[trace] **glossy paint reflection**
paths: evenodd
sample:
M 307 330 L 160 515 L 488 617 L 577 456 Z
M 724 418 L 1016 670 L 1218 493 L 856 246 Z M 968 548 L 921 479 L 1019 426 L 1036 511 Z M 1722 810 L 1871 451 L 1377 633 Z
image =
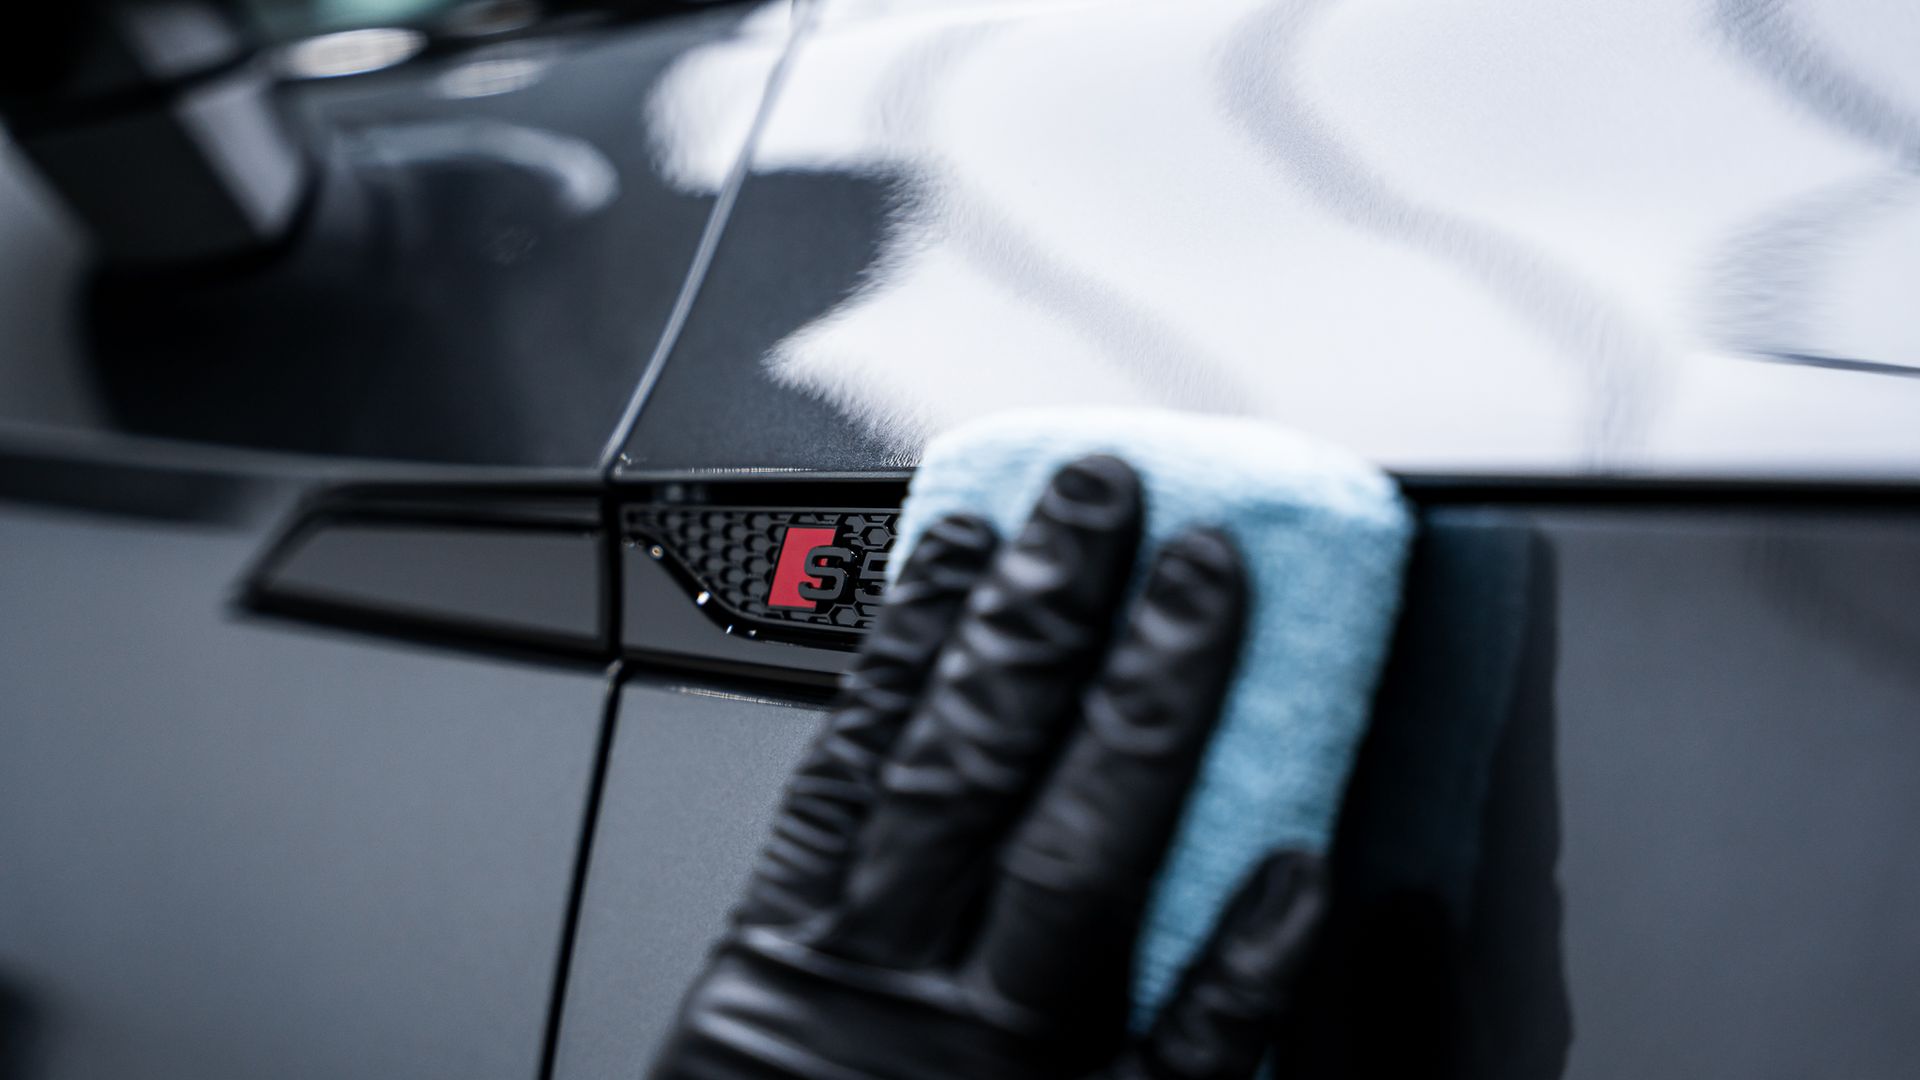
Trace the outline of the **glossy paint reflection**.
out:
M 0 245 L 0 306 L 22 330 L 0 361 L 0 386 L 21 391 L 0 404 L 3 418 L 327 455 L 594 470 L 681 292 L 714 200 L 664 183 L 656 171 L 650 133 L 636 110 L 674 60 L 699 44 L 744 33 L 739 10 L 720 10 L 480 47 L 468 53 L 426 58 L 374 75 L 299 82 L 284 89 L 289 114 L 314 163 L 313 195 L 286 244 L 237 264 L 88 274 L 79 237 L 7 153 L 0 158 L 0 232 L 19 243 Z M 761 92 L 768 65 L 748 63 L 733 72 Z M 50 328 L 73 325 L 72 348 Z
M 1403 471 L 1920 474 L 1920 380 L 1889 378 L 1920 362 L 1920 329 L 1893 283 L 1914 280 L 1912 157 L 1920 86 L 1900 59 L 1920 47 L 1920 18 L 1901 6 L 1619 3 L 1555 13 L 1507 0 L 1437 8 L 1404 0 L 899 6 L 843 0 L 823 4 L 757 145 L 745 191 L 798 171 L 884 180 L 898 195 L 860 287 L 757 356 L 762 378 L 831 404 L 896 458 L 911 459 L 928 435 L 1007 404 L 1142 403 L 1274 417 L 1346 443 Z M 733 163 L 724 148 L 754 104 L 728 74 L 752 60 L 751 48 L 723 44 L 689 54 L 663 80 L 651 104 L 666 174 L 686 190 L 715 191 Z M 705 298 L 691 321 L 729 318 L 728 305 Z

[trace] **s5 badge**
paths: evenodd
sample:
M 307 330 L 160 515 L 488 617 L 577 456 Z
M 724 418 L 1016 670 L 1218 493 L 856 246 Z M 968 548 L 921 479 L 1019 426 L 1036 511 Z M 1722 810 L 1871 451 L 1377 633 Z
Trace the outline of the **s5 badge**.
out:
M 683 577 L 699 604 L 730 625 L 745 623 L 758 638 L 852 647 L 871 625 L 884 593 L 887 556 L 893 542 L 898 509 L 872 508 L 818 509 L 694 506 L 676 507 L 632 506 L 623 513 L 623 530 L 632 542 L 651 545 L 653 556 L 669 563 Z

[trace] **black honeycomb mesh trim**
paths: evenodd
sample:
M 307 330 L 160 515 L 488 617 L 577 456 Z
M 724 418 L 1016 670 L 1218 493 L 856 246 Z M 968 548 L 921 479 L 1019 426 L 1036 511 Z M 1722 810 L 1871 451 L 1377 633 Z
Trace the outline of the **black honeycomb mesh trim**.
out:
M 695 588 L 711 594 L 707 607 L 719 606 L 729 617 L 763 627 L 761 636 L 777 638 L 781 629 L 812 631 L 848 640 L 865 633 L 873 623 L 883 598 L 885 560 L 894 540 L 898 510 L 878 508 L 824 509 L 688 506 L 637 506 L 624 509 L 622 525 L 629 540 L 656 546 Z M 852 552 L 846 587 L 837 599 L 821 602 L 817 610 L 770 606 L 766 601 L 788 527 L 834 528 L 836 545 Z

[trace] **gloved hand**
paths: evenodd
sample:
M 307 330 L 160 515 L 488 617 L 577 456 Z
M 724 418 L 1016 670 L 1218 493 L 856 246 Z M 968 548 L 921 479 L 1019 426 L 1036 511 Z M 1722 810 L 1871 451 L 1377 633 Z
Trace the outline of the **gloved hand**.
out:
M 1322 863 L 1306 854 L 1273 855 L 1240 890 L 1203 953 L 1144 1037 L 1128 1034 L 1130 966 L 1143 909 L 1234 665 L 1245 601 L 1242 569 L 1228 540 L 1206 530 L 1187 533 L 1166 546 L 1123 629 L 1114 629 L 1140 534 L 1141 498 L 1134 474 L 1115 458 L 1093 457 L 1059 472 L 1021 535 L 996 557 L 993 532 L 977 519 L 947 518 L 929 531 L 902 572 L 836 713 L 796 775 L 730 932 L 693 988 L 651 1075 L 659 1080 L 1222 1080 L 1252 1076 L 1278 1028 L 1296 1008 L 1309 945 L 1325 905 Z

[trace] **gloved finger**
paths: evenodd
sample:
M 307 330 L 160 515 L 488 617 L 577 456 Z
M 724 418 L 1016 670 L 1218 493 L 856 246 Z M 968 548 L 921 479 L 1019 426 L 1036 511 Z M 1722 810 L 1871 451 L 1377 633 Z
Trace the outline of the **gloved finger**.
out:
M 1029 1008 L 1055 1015 L 1125 991 L 1127 964 L 1149 888 L 1179 819 L 1185 798 L 1225 695 L 1237 654 L 1245 607 L 1245 575 L 1231 542 L 1219 532 L 1200 530 L 1182 534 L 1163 549 L 1120 642 L 1082 698 L 1079 723 L 1050 778 L 1001 855 L 1001 872 L 975 954 L 998 992 Z
M 1141 515 L 1139 484 L 1131 469 L 1114 457 L 1096 456 L 1077 461 L 1057 473 L 1019 537 L 1002 551 L 974 594 L 938 664 L 930 686 L 882 773 L 882 796 L 860 838 L 834 948 L 849 956 L 874 962 L 920 964 L 948 954 L 966 929 L 964 914 L 976 903 L 1000 837 L 1051 761 L 1076 699 L 1104 649 L 1137 547 Z
M 1253 873 L 1230 904 L 1207 947 L 1188 971 L 1142 1041 L 1127 1054 L 1115 1077 L 1150 1077 L 1156 1080 L 1252 1080 L 1276 1032 L 1304 1007 L 1304 991 L 1314 941 L 1327 912 L 1328 874 L 1322 857 L 1297 852 L 1271 855 Z
M 935 660 L 976 583 L 989 567 L 996 542 L 991 526 L 977 517 L 955 515 L 936 522 L 927 530 L 888 592 L 885 606 L 843 685 L 841 701 L 793 777 L 735 919 L 742 925 L 784 924 L 806 916 L 838 896 L 854 836 L 876 798 L 878 771 L 921 696 Z

